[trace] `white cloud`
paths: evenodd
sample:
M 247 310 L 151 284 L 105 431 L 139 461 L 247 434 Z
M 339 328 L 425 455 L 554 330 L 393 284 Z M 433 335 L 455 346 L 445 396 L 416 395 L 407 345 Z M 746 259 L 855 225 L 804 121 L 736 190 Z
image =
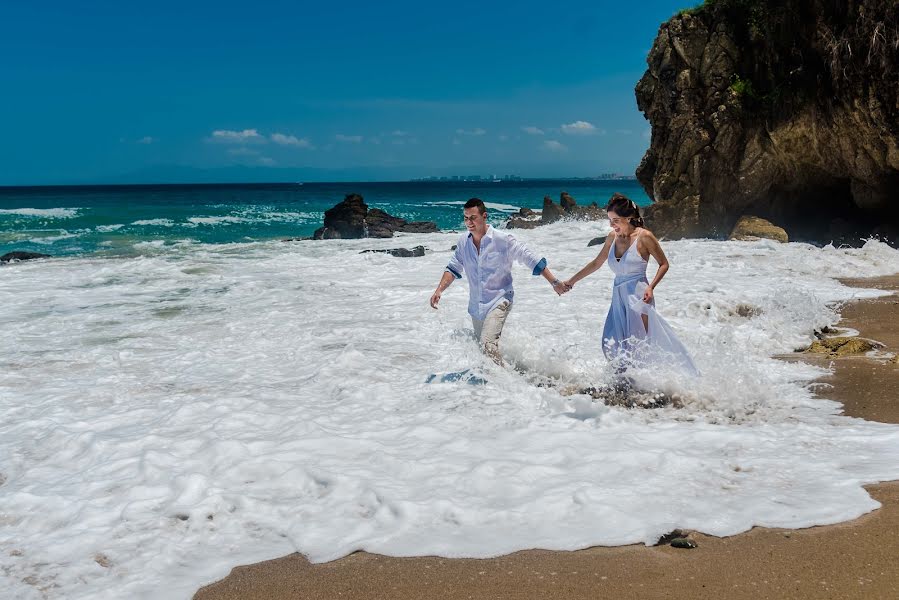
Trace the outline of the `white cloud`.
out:
M 456 133 L 460 135 L 473 136 L 482 136 L 486 134 L 486 130 L 480 128 L 476 128 L 471 130 L 459 129 L 456 130 Z
M 338 134 L 334 136 L 336 140 L 341 142 L 356 143 L 361 143 L 364 138 L 360 135 L 350 135 Z
M 265 138 L 259 134 L 257 129 L 245 129 L 241 131 L 227 130 L 214 130 L 211 135 L 211 140 L 216 142 L 229 143 L 265 143 Z
M 301 148 L 313 148 L 311 142 L 305 138 L 297 138 L 296 136 L 279 133 L 275 133 L 270 136 L 270 138 L 273 142 L 280 145 L 289 146 L 293 146 Z
M 139 144 L 148 145 L 153 143 L 158 140 L 150 136 L 146 136 L 137 140 L 138 145 Z
M 560 127 L 565 134 L 574 135 L 592 135 L 597 133 L 597 129 L 593 124 L 586 121 L 577 121 L 568 124 L 564 124 Z
M 543 143 L 543 147 L 548 150 L 552 152 L 567 152 L 567 147 L 559 142 L 555 140 L 548 140 Z
M 531 135 L 544 135 L 544 131 L 536 126 L 522 126 L 521 130 Z

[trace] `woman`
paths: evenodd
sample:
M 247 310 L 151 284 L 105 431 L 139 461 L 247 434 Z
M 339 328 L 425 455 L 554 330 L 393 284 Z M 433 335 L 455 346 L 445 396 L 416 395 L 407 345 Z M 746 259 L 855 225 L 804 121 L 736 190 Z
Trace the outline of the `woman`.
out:
M 664 363 L 679 366 L 691 374 L 698 374 L 689 354 L 668 325 L 655 310 L 654 291 L 669 269 L 669 263 L 658 241 L 650 231 L 644 228 L 644 223 L 636 204 L 623 195 L 614 194 L 606 208 L 612 230 L 599 254 L 564 284 L 569 291 L 577 282 L 596 271 L 607 261 L 615 276 L 612 299 L 602 335 L 603 353 L 620 370 L 626 370 L 628 366 Z M 657 260 L 659 267 L 651 283 L 647 281 L 646 271 L 650 255 Z

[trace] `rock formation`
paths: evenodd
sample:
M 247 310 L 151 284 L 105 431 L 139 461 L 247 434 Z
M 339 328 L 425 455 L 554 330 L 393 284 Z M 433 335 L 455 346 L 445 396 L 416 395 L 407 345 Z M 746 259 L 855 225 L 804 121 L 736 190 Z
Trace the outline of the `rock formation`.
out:
M 560 203 L 556 204 L 548 195 L 544 197 L 543 208 L 538 220 L 533 218 L 537 214 L 529 209 L 522 208 L 519 216 L 513 216 L 507 221 L 506 228 L 532 229 L 538 226 L 547 224 L 566 219 L 579 220 L 597 220 L 605 217 L 605 212 L 594 202 L 586 206 L 578 206 L 574 198 L 567 192 L 560 193 Z
M 397 257 L 420 257 L 425 255 L 427 249 L 423 246 L 419 245 L 411 249 L 404 248 L 384 249 L 371 249 L 360 252 L 361 254 L 370 253 L 385 253 Z
M 766 220 L 754 216 L 744 215 L 737 222 L 728 239 L 733 240 L 742 240 L 744 241 L 762 239 L 771 239 L 783 243 L 789 242 L 788 235 L 784 229 L 776 226 Z
M 14 261 L 21 261 L 42 258 L 49 258 L 50 255 L 40 253 L 24 251 L 13 251 L 0 256 L 0 263 L 4 263 Z
M 365 203 L 362 196 L 358 194 L 348 194 L 344 200 L 325 212 L 323 227 L 315 231 L 313 238 L 317 240 L 326 239 L 391 238 L 395 232 L 420 233 L 430 233 L 440 231 L 434 222 L 408 222 L 403 219 L 392 216 L 380 209 L 369 209 Z
M 637 104 L 652 126 L 652 140 L 636 175 L 654 204 L 647 213 L 647 224 L 659 237 L 726 237 L 743 214 L 756 215 L 784 228 L 792 239 L 855 241 L 861 236 L 881 233 L 895 243 L 899 225 L 899 3 L 892 0 L 707 0 L 702 6 L 679 13 L 662 26 L 647 59 L 648 69 L 636 87 Z

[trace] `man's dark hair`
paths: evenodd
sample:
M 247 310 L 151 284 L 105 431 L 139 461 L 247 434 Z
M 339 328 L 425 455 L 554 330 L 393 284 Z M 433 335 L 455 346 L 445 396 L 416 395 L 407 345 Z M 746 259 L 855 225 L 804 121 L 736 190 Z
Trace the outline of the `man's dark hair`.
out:
M 486 207 L 484 203 L 481 199 L 477 198 L 471 198 L 465 203 L 464 208 L 467 209 L 474 208 L 478 208 L 481 214 L 485 214 L 487 211 Z

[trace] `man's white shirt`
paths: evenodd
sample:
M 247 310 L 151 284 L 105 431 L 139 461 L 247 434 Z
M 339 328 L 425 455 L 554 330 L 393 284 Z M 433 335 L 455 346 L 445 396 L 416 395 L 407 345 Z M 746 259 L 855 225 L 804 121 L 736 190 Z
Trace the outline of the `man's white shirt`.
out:
M 468 312 L 474 318 L 483 321 L 491 310 L 504 300 L 513 301 L 514 294 L 511 271 L 512 262 L 517 261 L 531 270 L 533 275 L 540 275 L 546 266 L 546 259 L 537 257 L 522 243 L 511 234 L 488 225 L 486 233 L 480 242 L 480 254 L 475 246 L 470 232 L 465 233 L 460 239 L 446 269 L 458 279 L 465 275 L 469 284 L 469 301 Z

